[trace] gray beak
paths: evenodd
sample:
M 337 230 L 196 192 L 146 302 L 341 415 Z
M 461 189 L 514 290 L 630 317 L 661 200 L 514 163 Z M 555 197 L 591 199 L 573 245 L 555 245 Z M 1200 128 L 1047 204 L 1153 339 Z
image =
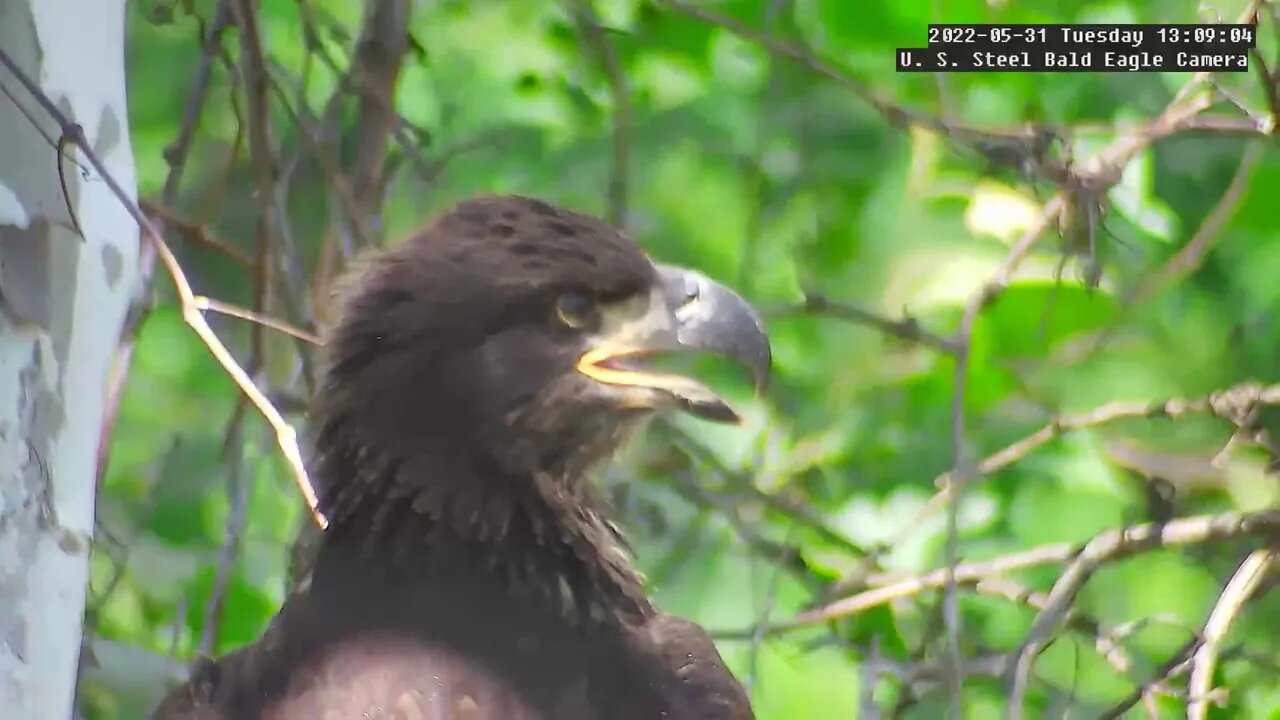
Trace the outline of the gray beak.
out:
M 757 388 L 762 390 L 767 383 L 771 368 L 771 347 L 761 319 L 753 307 L 737 293 L 696 271 L 669 265 L 657 265 L 663 294 L 676 319 L 676 342 L 680 347 L 716 354 L 736 361 L 750 372 Z
M 741 419 L 729 404 L 700 382 L 685 376 L 654 372 L 637 365 L 634 360 L 647 354 L 665 351 L 684 351 L 708 353 L 734 360 L 749 371 L 758 391 L 766 385 L 771 367 L 771 349 L 759 315 L 739 294 L 693 270 L 667 265 L 657 265 L 658 281 L 644 315 L 619 322 L 596 339 L 594 347 L 579 360 L 578 370 L 600 382 L 616 386 L 630 386 L 648 392 L 647 397 L 664 397 L 690 413 L 714 421 L 735 422 Z M 658 407 L 660 403 L 637 400 L 647 406 Z

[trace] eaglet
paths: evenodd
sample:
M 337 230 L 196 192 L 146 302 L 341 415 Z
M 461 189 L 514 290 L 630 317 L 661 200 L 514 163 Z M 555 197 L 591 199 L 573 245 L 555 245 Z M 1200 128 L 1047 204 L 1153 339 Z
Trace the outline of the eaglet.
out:
M 585 476 L 647 418 L 675 409 L 720 422 L 736 420 L 735 412 L 707 386 L 689 377 L 656 371 L 647 358 L 672 351 L 708 352 L 735 359 L 765 381 L 771 354 L 759 317 L 738 295 L 694 271 L 654 263 L 626 236 L 600 220 L 524 197 L 486 197 L 462 202 L 405 242 L 377 251 L 358 265 L 340 294 L 339 315 L 326 341 L 326 362 L 310 419 L 313 435 L 312 477 L 328 527 L 319 538 L 309 576 L 290 596 L 259 641 L 219 659 L 199 662 L 185 685 L 171 692 L 154 714 L 162 720 L 353 720 L 371 718 L 428 720 L 750 720 L 750 702 L 702 627 L 662 612 L 650 602 L 617 529 Z

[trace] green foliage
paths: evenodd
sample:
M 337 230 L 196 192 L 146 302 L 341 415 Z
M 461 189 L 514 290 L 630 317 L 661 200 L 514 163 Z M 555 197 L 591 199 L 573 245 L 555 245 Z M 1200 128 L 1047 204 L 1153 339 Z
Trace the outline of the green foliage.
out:
M 627 225 L 653 257 L 697 267 L 738 287 L 768 312 L 777 374 L 761 399 L 724 368 L 709 369 L 749 417 L 741 429 L 680 420 L 652 431 L 604 477 L 661 606 L 729 634 L 720 647 L 740 678 L 750 678 L 760 719 L 857 717 L 872 662 L 935 667 L 945 656 L 938 591 L 911 594 L 833 623 L 745 642 L 741 633 L 789 618 L 819 601 L 821 586 L 860 571 L 882 542 L 881 570 L 912 574 L 944 566 L 945 514 L 928 510 L 937 478 L 951 469 L 955 362 L 940 350 L 801 307 L 808 292 L 952 338 L 969 298 L 986 285 L 1054 190 L 1044 181 L 1030 188 L 1011 167 L 994 167 L 959 136 L 886 121 L 854 91 L 722 27 L 640 0 L 600 0 L 594 5 L 629 91 Z M 1242 138 L 1197 135 L 1159 142 L 1128 163 L 1095 235 L 1045 236 L 974 324 L 965 392 L 967 452 L 980 459 L 1043 427 L 1058 413 L 1080 413 L 1107 403 L 1199 396 L 1249 380 L 1277 380 L 1280 303 L 1280 155 L 1269 145 L 1244 175 L 1234 206 L 1194 263 L 1133 301 L 1130 296 L 1183 252 L 1231 185 L 1246 144 Z M 235 491 L 245 494 L 244 525 L 211 650 L 223 653 L 259 635 L 283 596 L 287 546 L 306 515 L 272 436 L 190 331 L 160 277 L 156 305 L 139 329 L 101 487 L 89 622 L 93 633 L 185 660 L 200 649 Z M 414 44 L 396 88 L 396 106 L 422 147 L 390 149 L 398 168 L 383 218 L 390 239 L 409 231 L 433 212 L 476 192 L 520 192 L 601 214 L 608 210 L 617 104 L 605 64 L 560 3 L 443 0 L 414 4 Z M 1244 3 L 919 0 L 885 3 L 735 1 L 697 4 L 822 56 L 898 106 L 967 126 L 1013 130 L 1028 120 L 1088 128 L 1066 138 L 1081 159 L 1161 112 L 1188 74 L 898 75 L 892 69 L 895 48 L 922 45 L 927 22 L 1192 22 L 1203 9 L 1231 17 Z M 960 558 L 976 563 L 1051 543 L 1084 543 L 1096 533 L 1151 518 L 1148 475 L 1173 485 L 1175 516 L 1275 508 L 1279 494 L 1264 451 L 1240 441 L 1213 462 L 1233 432 L 1219 418 L 1134 418 L 1061 434 L 968 488 L 958 511 Z M 1036 718 L 1072 705 L 1095 717 L 1149 677 L 1203 624 L 1224 584 L 1254 541 L 1151 551 L 1104 566 L 1086 585 L 1075 606 L 1094 626 L 1064 628 L 1037 662 L 1028 711 Z M 132 136 L 143 196 L 158 198 L 200 51 L 199 24 L 181 2 L 131 4 L 128 59 Z M 231 161 L 244 110 L 225 66 L 218 62 L 175 212 L 199 220 L 246 255 L 254 252 L 252 178 L 243 154 Z M 358 2 L 263 0 L 261 23 L 274 79 L 306 117 L 322 116 L 341 79 L 320 55 L 345 68 L 362 20 Z M 1248 606 L 1232 627 L 1215 681 L 1231 693 L 1216 717 L 1279 717 L 1275 593 Z M 301 158 L 288 198 L 290 229 L 309 276 L 343 223 L 325 176 L 277 97 L 270 113 L 283 159 Z M 1030 604 L 961 587 L 962 651 L 975 658 L 1016 649 L 1036 614 Z M 244 306 L 253 304 L 253 276 L 220 251 L 170 233 L 197 291 Z M 911 718 L 944 717 L 948 698 L 936 678 L 907 685 L 883 672 L 873 681 L 876 703 Z M 271 335 L 258 379 L 283 396 L 306 397 L 297 344 Z M 1006 697 L 1001 681 L 975 675 L 962 698 L 970 718 L 996 717 Z M 105 688 L 88 686 L 81 700 L 88 718 L 136 717 Z M 1058 562 L 1000 576 L 1043 594 L 1062 571 Z M 251 329 L 241 321 L 215 317 L 214 328 L 247 363 Z M 1132 667 L 1120 673 L 1096 648 L 1097 633 L 1117 630 Z M 335 152 L 344 163 L 353 154 L 355 113 L 344 107 Z M 1252 75 L 1221 78 L 1255 108 L 1265 106 Z M 305 44 L 300 8 L 313 14 L 320 51 Z M 1184 703 L 1160 699 L 1162 717 L 1182 716 Z M 437 175 L 421 178 L 407 152 L 416 153 Z M 231 30 L 223 42 L 232 63 L 240 53 Z M 297 323 L 297 313 L 277 302 L 272 312 Z M 206 24 L 214 2 L 193 3 Z

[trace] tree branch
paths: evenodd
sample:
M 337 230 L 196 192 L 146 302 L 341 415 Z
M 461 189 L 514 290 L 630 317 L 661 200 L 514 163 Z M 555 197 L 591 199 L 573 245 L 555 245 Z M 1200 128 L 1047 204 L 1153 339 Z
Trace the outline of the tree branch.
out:
M 614 47 L 600 23 L 593 5 L 593 0 L 569 0 L 570 11 L 585 41 L 592 53 L 596 55 L 607 79 L 613 104 L 612 113 L 612 155 L 608 187 L 608 202 L 606 218 L 610 223 L 618 227 L 625 227 L 627 223 L 630 165 L 630 153 L 633 122 L 630 94 L 625 74 Z
M 323 527 L 328 523 L 317 508 L 315 495 L 301 457 L 295 430 L 281 415 L 245 372 L 210 327 L 194 301 L 195 295 L 178 261 L 157 230 L 109 172 L 85 137 L 82 128 L 71 121 L 22 71 L 4 51 L 0 49 L 0 64 L 17 79 L 59 125 L 63 133 L 80 151 L 141 229 L 145 238 L 152 244 L 174 283 L 184 319 L 239 388 L 251 401 L 275 431 L 278 444 L 315 521 Z
M 1145 551 L 1171 546 L 1215 542 L 1233 538 L 1254 537 L 1273 539 L 1280 535 L 1280 509 L 1250 514 L 1229 513 L 1180 519 L 1161 524 L 1152 523 L 1116 529 L 1099 534 L 1089 541 L 1058 578 L 1048 596 L 1045 606 L 1037 615 L 1028 633 L 1016 652 L 1007 679 L 1009 690 L 1005 714 L 1011 718 L 1021 717 L 1023 702 L 1035 660 L 1045 647 L 1076 596 L 1097 569 L 1103 565 Z
M 1192 657 L 1188 688 L 1189 700 L 1187 711 L 1187 720 L 1206 720 L 1212 688 L 1213 674 L 1219 648 L 1234 618 L 1238 615 L 1273 565 L 1275 557 L 1271 549 L 1261 549 L 1250 553 L 1239 567 L 1225 587 L 1209 616 L 1201 633 L 1202 642 Z
M 899 320 L 890 319 L 873 312 L 851 305 L 831 300 L 826 295 L 816 292 L 806 292 L 803 302 L 790 306 L 775 309 L 766 314 L 772 317 L 783 317 L 799 315 L 808 315 L 833 318 L 873 328 L 886 335 L 910 342 L 923 344 L 949 354 L 956 352 L 956 346 L 951 340 L 925 330 L 914 317 L 906 316 Z
M 399 121 L 394 105 L 394 92 L 408 44 L 409 10 L 407 0 L 376 0 L 367 4 L 365 20 L 356 47 L 350 70 L 351 84 L 358 93 L 359 105 L 357 117 L 355 157 L 350 175 L 357 208 L 361 215 L 363 227 L 381 232 L 381 210 L 385 185 L 384 171 L 389 140 Z

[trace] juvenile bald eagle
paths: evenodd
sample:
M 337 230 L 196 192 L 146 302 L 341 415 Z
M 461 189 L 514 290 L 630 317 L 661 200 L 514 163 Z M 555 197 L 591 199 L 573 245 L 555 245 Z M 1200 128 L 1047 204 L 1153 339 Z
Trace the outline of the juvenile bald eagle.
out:
M 703 629 L 652 606 L 618 534 L 584 474 L 611 453 L 628 432 L 656 412 L 678 409 L 720 422 L 737 417 L 727 404 L 697 380 L 646 369 L 646 354 L 683 349 L 717 353 L 741 361 L 762 381 L 770 363 L 770 349 L 758 317 L 740 297 L 696 272 L 652 263 L 625 235 L 596 219 L 525 197 L 489 197 L 462 202 L 403 244 L 380 251 L 355 272 L 326 346 L 327 364 L 315 407 L 313 481 L 329 524 L 320 541 L 309 579 L 291 595 L 259 642 L 195 668 L 189 681 L 162 701 L 155 718 L 241 720 L 397 718 L 403 720 L 745 720 L 753 717 L 748 700 Z

